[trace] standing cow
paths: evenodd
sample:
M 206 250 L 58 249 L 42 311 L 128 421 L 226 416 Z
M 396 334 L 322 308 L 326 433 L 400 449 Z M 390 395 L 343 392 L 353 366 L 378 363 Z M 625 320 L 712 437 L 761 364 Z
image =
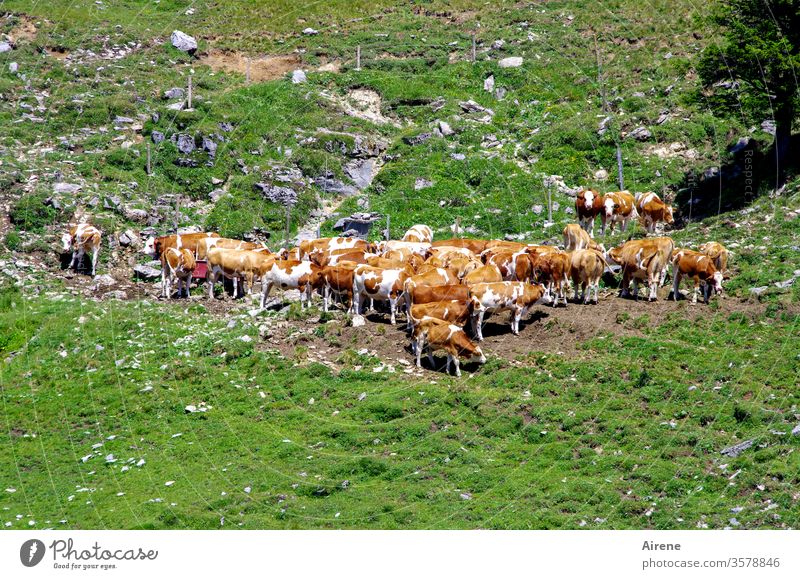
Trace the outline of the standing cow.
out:
M 593 237 L 594 223 L 597 215 L 601 213 L 603 206 L 602 201 L 602 197 L 597 191 L 589 189 L 584 189 L 577 194 L 575 204 L 579 225 Z
M 647 192 L 636 195 L 636 208 L 638 212 L 641 225 L 645 228 L 648 233 L 654 233 L 656 224 L 660 222 L 670 225 L 674 223 L 673 212 L 672 207 L 664 202 L 654 192 Z
M 609 192 L 603 196 L 602 204 L 603 206 L 601 214 L 602 229 L 601 234 L 605 235 L 608 226 L 613 233 L 614 223 L 620 223 L 622 231 L 626 231 L 628 222 L 637 218 L 638 214 L 635 205 L 635 197 L 628 191 L 620 191 L 618 192 Z
M 63 253 L 72 252 L 72 257 L 69 268 L 73 268 L 77 271 L 83 257 L 86 253 L 91 252 L 92 270 L 92 276 L 96 276 L 96 267 L 101 241 L 101 234 L 100 230 L 89 224 L 82 223 L 71 228 L 69 232 L 62 235 Z

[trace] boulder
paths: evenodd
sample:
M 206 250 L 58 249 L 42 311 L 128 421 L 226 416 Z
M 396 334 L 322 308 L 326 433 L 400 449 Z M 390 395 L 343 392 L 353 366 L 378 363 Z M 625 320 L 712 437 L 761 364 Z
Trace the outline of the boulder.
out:
M 139 264 L 134 266 L 133 270 L 136 277 L 142 279 L 158 279 L 161 275 L 161 270 L 153 267 L 149 265 Z
M 164 134 L 158 131 L 153 131 L 151 134 L 151 138 L 154 144 L 158 144 L 162 142 L 166 138 Z
M 501 68 L 514 68 L 522 66 L 523 62 L 523 57 L 508 57 L 498 61 L 498 66 Z
M 307 76 L 303 70 L 298 69 L 292 72 L 291 82 L 294 84 L 299 84 L 307 82 Z
M 174 30 L 170 38 L 172 46 L 181 51 L 193 54 L 197 48 L 197 42 L 193 37 L 178 30 Z
M 80 190 L 82 186 L 78 184 L 62 183 L 55 183 L 53 187 L 53 192 L 58 193 L 75 194 Z
M 165 99 L 183 99 L 185 94 L 184 89 L 179 87 L 174 87 L 169 89 L 162 94 Z
M 412 146 L 418 145 L 424 142 L 432 137 L 432 133 L 428 132 L 424 132 L 413 136 L 405 137 L 403 139 L 406 143 Z
M 452 128 L 447 122 L 440 120 L 438 122 L 438 128 L 443 136 L 449 136 L 454 134 L 454 130 Z
M 148 218 L 148 212 L 142 209 L 132 208 L 127 206 L 123 208 L 123 214 L 125 218 L 131 221 L 140 222 L 146 222 Z
M 8 52 L 12 50 L 12 48 L 11 44 L 7 41 L 0 41 L 0 53 L 3 53 Z
M 632 131 L 627 134 L 626 138 L 630 137 L 640 141 L 644 141 L 650 138 L 652 135 L 651 131 L 644 127 L 641 126 L 636 128 Z
M 9 72 L 13 74 L 18 72 L 18 70 L 19 66 L 17 62 L 13 62 L 9 63 Z
M 493 75 L 491 75 L 484 80 L 483 89 L 487 92 L 493 92 L 495 87 L 495 80 Z
M 141 242 L 141 237 L 132 230 L 128 229 L 121 234 L 118 239 L 121 246 L 139 246 Z
M 195 144 L 194 137 L 190 135 L 186 134 L 178 134 L 177 137 L 177 147 L 180 152 L 187 155 L 192 153 L 195 149 Z

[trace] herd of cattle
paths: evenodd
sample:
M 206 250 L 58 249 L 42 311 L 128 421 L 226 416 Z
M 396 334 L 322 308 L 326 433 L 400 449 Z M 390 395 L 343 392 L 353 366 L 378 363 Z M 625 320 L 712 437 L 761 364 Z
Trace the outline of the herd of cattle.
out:
M 324 312 L 337 299 L 349 313 L 364 314 L 367 300 L 387 302 L 391 324 L 395 324 L 398 311 L 404 311 L 418 367 L 425 351 L 433 364 L 432 351 L 443 350 L 447 353 L 447 372 L 454 362 L 456 375 L 460 376 L 459 359 L 485 362 L 482 350 L 473 340 L 483 341 L 482 327 L 487 314 L 510 310 L 511 331 L 517 335 L 521 320 L 535 304 L 567 305 L 567 291 L 572 284 L 575 301 L 597 303 L 600 279 L 612 267 L 619 266 L 622 276 L 620 296 L 630 295 L 630 282 L 637 300 L 640 280 L 648 286 L 650 300 L 657 300 L 657 290 L 665 282 L 668 266 L 672 265 L 673 299 L 678 299 L 680 281 L 686 277 L 694 282 L 693 304 L 701 287 L 707 304 L 712 292 L 721 293 L 729 253 L 716 241 L 702 244 L 697 251 L 676 248 L 670 237 L 649 237 L 631 240 L 608 250 L 592 238 L 596 216 L 601 216 L 603 234 L 619 222 L 624 232 L 629 221 L 638 218 L 649 234 L 658 222 L 672 223 L 672 209 L 652 192 L 634 196 L 626 191 L 602 194 L 586 189 L 577 194 L 576 207 L 579 223 L 567 225 L 563 231 L 564 247 L 498 240 L 456 238 L 434 241 L 431 227 L 416 224 L 400 239 L 373 243 L 357 238 L 338 237 L 302 241 L 297 247 L 273 253 L 264 244 L 224 238 L 213 232 L 169 235 L 147 239 L 143 251 L 162 263 L 162 296 L 171 297 L 173 283 L 177 282 L 177 296 L 189 295 L 189 285 L 198 262 L 205 262 L 208 297 L 214 299 L 214 287 L 222 276 L 233 281 L 235 298 L 252 292 L 254 283 L 260 280 L 262 310 L 273 287 L 300 290 L 301 308 L 310 303 L 315 290 L 322 294 Z M 101 234 L 95 227 L 82 223 L 63 236 L 65 252 L 73 251 L 72 266 L 77 267 L 84 253 L 91 253 L 94 276 Z M 472 338 L 464 330 L 470 321 Z

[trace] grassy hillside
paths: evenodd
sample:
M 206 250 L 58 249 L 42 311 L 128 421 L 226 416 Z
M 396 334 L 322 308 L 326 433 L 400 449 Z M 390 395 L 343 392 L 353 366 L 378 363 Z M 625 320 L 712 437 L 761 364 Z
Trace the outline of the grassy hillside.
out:
M 759 119 L 718 119 L 708 112 L 693 68 L 700 51 L 716 38 L 705 22 L 706 6 L 686 1 L 536 2 L 327 2 L 301 6 L 284 2 L 37 2 L 6 0 L 0 26 L 14 49 L 0 54 L 0 376 L 3 433 L 0 441 L 0 521 L 7 528 L 798 528 L 798 481 L 798 308 L 800 181 L 793 179 L 776 195 L 765 182 L 753 204 L 741 210 L 742 190 L 714 187 L 714 169 L 740 160 L 729 150 L 744 136 L 763 149 L 771 142 Z M 414 371 L 404 334 L 377 315 L 363 328 L 349 328 L 346 316 L 281 306 L 251 317 L 252 304 L 208 301 L 198 291 L 190 302 L 159 301 L 151 283 L 133 281 L 132 266 L 148 259 L 118 242 L 120 233 L 194 225 L 238 236 L 265 231 L 282 241 L 285 211 L 275 195 L 295 194 L 290 229 L 317 226 L 329 233 L 338 216 L 366 207 L 390 216 L 395 237 L 416 221 L 429 224 L 444 238 L 456 220 L 472 235 L 557 240 L 564 223 L 573 221 L 571 189 L 584 185 L 616 190 L 616 143 L 622 147 L 626 187 L 689 200 L 672 235 L 680 247 L 717 239 L 733 251 L 733 274 L 723 298 L 701 307 L 682 302 L 635 303 L 617 298 L 610 284 L 597 307 L 537 308 L 519 337 L 510 337 L 504 315 L 486 329 L 488 364 L 457 380 L 435 370 Z M 61 272 L 55 248 L 66 223 L 84 216 L 105 231 L 99 274 L 111 273 L 110 285 Z M 194 57 L 172 48 L 168 38 L 175 28 L 198 38 Z M 551 177 L 555 223 L 547 224 L 545 177 Z M 187 96 L 164 92 L 186 87 L 192 76 L 193 109 L 179 106 Z M 753 443 L 736 458 L 720 451 L 743 441 Z M 500 68 L 506 57 L 523 57 L 522 67 Z M 290 82 L 295 69 L 306 71 L 306 82 Z M 149 144 L 153 174 L 145 172 Z

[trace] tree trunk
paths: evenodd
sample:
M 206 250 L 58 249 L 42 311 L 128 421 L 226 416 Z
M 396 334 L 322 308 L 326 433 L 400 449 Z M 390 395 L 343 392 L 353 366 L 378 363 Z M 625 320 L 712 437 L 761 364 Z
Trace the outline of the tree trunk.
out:
M 792 107 L 790 110 L 783 110 L 778 112 L 775 117 L 776 125 L 775 142 L 774 146 L 775 150 L 775 189 L 779 188 L 785 181 L 789 166 L 792 162 L 791 149 L 791 134 L 792 122 L 794 115 L 794 111 Z

